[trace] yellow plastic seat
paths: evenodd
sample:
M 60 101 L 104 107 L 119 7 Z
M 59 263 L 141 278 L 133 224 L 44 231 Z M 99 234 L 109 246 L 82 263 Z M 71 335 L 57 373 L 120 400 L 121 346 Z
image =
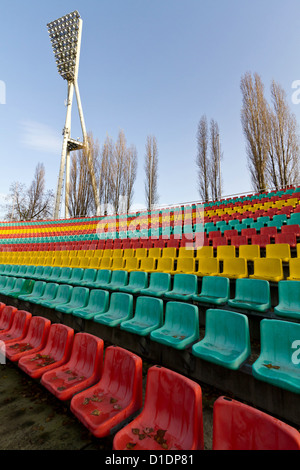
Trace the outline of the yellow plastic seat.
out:
M 123 256 L 123 249 L 113 249 L 112 252 L 112 256 L 111 256 L 113 260 L 117 258 L 122 258 Z
M 220 276 L 225 277 L 232 279 L 237 279 L 249 277 L 248 276 L 247 260 L 244 258 L 226 258 L 223 262 L 223 269 L 222 273 L 217 274 Z
M 244 258 L 244 259 L 252 261 L 257 258 L 260 258 L 260 246 L 258 245 L 240 245 L 239 248 L 239 258 Z
M 174 247 L 166 247 L 162 249 L 162 257 L 173 258 L 175 259 L 177 256 L 177 249 Z
M 135 251 L 135 257 L 139 259 L 144 258 L 148 256 L 148 250 L 145 248 L 137 248 Z
M 254 274 L 249 275 L 249 278 L 256 279 L 264 279 L 272 282 L 278 282 L 284 279 L 282 263 L 282 260 L 278 258 L 260 258 L 254 260 Z
M 125 265 L 125 259 L 122 257 L 115 257 L 117 258 L 112 258 L 112 261 L 110 267 L 111 270 L 123 270 Z
M 283 261 L 287 262 L 290 260 L 291 256 L 290 245 L 288 244 L 267 244 L 266 247 L 266 258 L 277 258 L 282 260 Z
M 220 271 L 219 264 L 219 260 L 216 258 L 200 258 L 198 261 L 198 267 L 196 272 L 195 273 L 196 275 L 201 277 L 206 276 L 214 276 L 218 275 Z
M 153 247 L 148 249 L 148 255 L 149 259 L 151 257 L 156 258 L 160 258 L 162 253 L 162 249 L 157 247 Z
M 140 261 L 140 265 L 138 269 L 136 270 L 148 272 L 152 272 L 155 270 L 156 266 L 156 258 L 152 258 L 146 257 L 148 258 L 142 258 Z
M 123 258 L 125 263 L 123 269 L 129 272 L 138 270 L 139 269 L 140 261 L 139 259 L 133 256 L 129 256 L 131 257 Z
M 129 248 L 125 248 L 127 249 L 124 249 L 123 257 L 127 259 L 127 258 L 132 257 L 136 256 L 135 255 L 135 249 Z
M 171 274 L 183 273 L 188 274 L 195 274 L 195 258 L 188 257 L 184 257 L 180 258 L 181 257 L 177 258 L 177 262 L 176 269 L 171 272 Z
M 99 269 L 110 269 L 111 263 L 111 258 L 107 256 L 105 257 L 100 258 L 99 267 Z
M 102 258 L 110 258 L 108 259 L 112 258 L 113 254 L 113 250 L 111 249 L 107 249 L 103 250 L 102 254 Z
M 291 258 L 289 261 L 289 275 L 287 278 L 287 280 L 299 280 L 300 282 L 300 258 Z
M 185 247 L 180 247 L 178 251 L 178 258 L 194 258 L 194 249 L 192 249 Z
M 226 258 L 235 258 L 236 255 L 235 246 L 231 245 L 219 245 L 221 246 L 217 246 L 217 253 L 216 257 L 220 260 L 224 260 Z
M 213 258 L 214 257 L 214 253 L 213 246 L 204 246 L 202 247 L 198 247 L 196 253 L 196 259 L 211 258 Z
M 93 257 L 92 259 L 91 257 L 89 268 L 98 269 L 99 269 L 100 259 L 102 258 L 97 257 Z

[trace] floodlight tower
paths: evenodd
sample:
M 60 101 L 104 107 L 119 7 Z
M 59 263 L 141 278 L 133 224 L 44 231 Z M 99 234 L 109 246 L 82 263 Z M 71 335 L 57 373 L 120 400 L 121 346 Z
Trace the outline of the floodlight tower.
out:
M 93 164 L 90 152 L 78 85 L 78 75 L 80 51 L 82 31 L 82 20 L 78 12 L 74 11 L 52 22 L 47 24 L 49 34 L 59 74 L 67 81 L 68 87 L 68 92 L 66 106 L 67 110 L 66 113 L 65 126 L 63 130 L 63 140 L 55 206 L 54 213 L 54 219 L 59 218 L 59 213 L 62 194 L 64 174 L 65 171 L 65 217 L 69 217 L 69 208 L 68 210 L 69 198 L 70 164 L 70 152 L 76 150 L 85 148 L 87 152 L 93 190 L 98 216 L 100 213 L 100 204 Z M 77 140 L 71 139 L 71 115 L 74 92 L 75 89 L 77 104 L 81 125 L 83 137 L 83 143 Z

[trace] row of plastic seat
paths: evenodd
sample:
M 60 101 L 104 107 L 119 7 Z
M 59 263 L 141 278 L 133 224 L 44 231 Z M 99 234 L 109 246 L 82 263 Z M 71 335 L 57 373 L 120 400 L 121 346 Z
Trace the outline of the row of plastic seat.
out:
M 220 309 L 206 309 L 205 336 L 200 340 L 198 310 L 196 306 L 188 303 L 172 301 L 167 302 L 164 315 L 162 300 L 154 297 L 138 296 L 134 313 L 133 311 L 133 295 L 115 291 L 111 295 L 103 290 L 91 291 L 89 304 L 88 293 L 82 288 L 61 285 L 61 292 L 51 301 L 45 302 L 41 300 L 37 303 L 68 315 L 72 315 L 111 327 L 118 327 L 131 333 L 141 336 L 149 335 L 150 339 L 161 344 L 180 350 L 190 348 L 191 354 L 198 358 L 232 370 L 237 370 L 250 358 L 251 350 L 248 317 L 240 312 Z M 259 357 L 251 366 L 253 376 L 259 380 L 290 391 L 294 393 L 300 393 L 300 383 L 297 346 L 299 346 L 300 324 L 289 321 L 264 319 L 260 322 L 261 336 L 261 348 Z M 26 311 L 5 307 L 0 316 L 0 341 L 15 340 L 19 346 L 27 330 L 31 315 Z M 34 301 L 25 295 L 25 300 Z M 22 346 L 26 345 L 29 341 L 23 341 Z M 295 348 L 294 361 L 292 354 Z
M 33 298 L 39 297 L 44 289 L 46 297 L 55 292 L 46 284 L 66 284 L 72 286 L 79 286 L 91 289 L 99 288 L 113 291 L 117 290 L 134 294 L 140 294 L 167 298 L 171 299 L 216 305 L 223 305 L 227 304 L 231 307 L 245 308 L 254 311 L 267 312 L 271 310 L 271 298 L 269 281 L 259 278 L 237 278 L 235 284 L 235 298 L 230 299 L 230 278 L 225 276 L 202 276 L 200 292 L 198 284 L 198 278 L 195 274 L 178 273 L 174 275 L 173 284 L 170 273 L 158 272 L 106 270 L 52 267 L 48 266 L 21 266 L 18 271 L 14 265 L 11 270 L 0 272 L 0 294 L 11 296 L 29 295 Z M 300 318 L 300 302 L 296 301 L 299 293 L 300 280 L 280 280 L 278 284 L 278 294 L 279 302 L 273 311 L 279 315 L 294 318 Z
M 20 317 L 26 317 L 27 329 L 22 338 L 11 338 L 4 340 L 6 357 L 32 378 L 39 379 L 42 385 L 61 401 L 70 400 L 70 410 L 83 425 L 95 436 L 100 438 L 114 433 L 113 450 L 167 450 L 200 450 L 204 449 L 203 430 L 202 391 L 200 385 L 178 373 L 160 366 L 153 366 L 148 369 L 144 404 L 143 393 L 142 361 L 140 357 L 118 346 L 108 346 L 104 352 L 104 343 L 101 338 L 82 332 L 75 334 L 73 329 L 61 324 L 53 324 L 44 317 L 37 316 L 31 317 L 30 312 L 18 311 Z M 300 450 L 300 436 L 296 429 L 268 414 L 221 395 L 214 403 L 213 418 L 213 449 L 276 450 Z M 14 307 L 1 304 L 1 313 L 6 309 L 14 311 Z

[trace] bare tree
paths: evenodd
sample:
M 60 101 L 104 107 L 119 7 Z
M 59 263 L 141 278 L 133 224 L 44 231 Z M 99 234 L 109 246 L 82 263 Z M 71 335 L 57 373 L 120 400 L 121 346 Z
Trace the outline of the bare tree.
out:
M 53 209 L 54 195 L 52 191 L 45 189 L 45 169 L 43 164 L 39 163 L 36 167 L 33 181 L 32 182 L 28 189 L 26 189 L 25 185 L 18 182 L 11 183 L 9 194 L 6 199 L 7 200 L 6 209 L 6 214 L 5 218 L 9 220 L 39 220 L 51 217 Z
M 113 157 L 111 161 L 111 179 L 110 177 L 111 185 L 111 196 L 112 204 L 114 208 L 115 214 L 118 214 L 120 209 L 120 200 L 124 187 L 124 173 L 126 158 L 127 151 L 125 134 L 122 129 L 118 135 L 118 137 L 114 148 Z
M 198 125 L 197 134 L 197 145 L 198 149 L 197 153 L 196 162 L 198 169 L 198 183 L 200 198 L 205 201 L 209 200 L 209 176 L 210 171 L 209 152 L 208 148 L 209 144 L 207 117 L 203 115 L 200 120 Z
M 253 77 L 248 71 L 241 79 L 241 89 L 243 101 L 241 113 L 241 119 L 243 130 L 246 140 L 246 148 L 250 173 L 254 190 L 258 191 L 266 189 L 267 183 L 267 167 L 269 146 L 268 125 L 268 105 L 264 95 L 264 86 L 260 77 L 256 72 Z
M 133 194 L 133 189 L 136 178 L 137 172 L 137 151 L 135 146 L 131 144 L 131 147 L 127 149 L 125 160 L 124 172 L 123 191 L 124 196 L 125 200 L 125 209 L 126 213 L 128 213 L 132 204 Z
M 149 135 L 146 141 L 146 149 L 144 166 L 145 170 L 145 189 L 146 203 L 148 211 L 152 210 L 153 206 L 159 201 L 158 191 L 158 150 L 157 141 L 155 136 Z
M 104 209 L 104 214 L 107 215 L 108 210 L 108 206 L 112 198 L 112 183 L 111 166 L 113 158 L 114 150 L 114 143 L 111 137 L 107 136 L 102 148 L 101 157 L 99 176 L 99 195 L 101 203 Z
M 298 158 L 299 154 L 299 139 L 297 131 L 297 123 L 295 115 L 291 113 L 287 101 L 286 94 L 282 87 L 273 80 L 271 86 L 272 109 L 269 112 L 269 137 L 270 141 L 269 158 L 269 163 L 268 167 L 271 183 L 277 188 L 282 188 L 298 180 L 299 174 Z
M 220 162 L 222 158 L 220 143 L 220 135 L 218 123 L 213 119 L 211 119 L 210 124 L 210 163 L 209 167 L 210 171 L 210 175 L 209 177 L 211 189 L 211 196 L 212 200 L 218 200 L 221 196 L 221 177 Z
M 99 153 L 99 146 L 98 141 L 94 141 L 92 133 L 89 133 L 88 139 L 89 143 L 89 151 L 85 148 L 73 153 L 70 172 L 69 197 L 69 213 L 71 217 L 76 217 L 85 216 L 95 213 L 96 208 L 89 163 L 89 157 L 91 159 L 95 173 L 97 172 Z

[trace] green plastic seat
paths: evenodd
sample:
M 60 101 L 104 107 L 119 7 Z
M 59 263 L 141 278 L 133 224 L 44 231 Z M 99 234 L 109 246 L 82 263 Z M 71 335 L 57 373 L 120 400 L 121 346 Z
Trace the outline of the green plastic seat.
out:
M 205 335 L 203 339 L 192 346 L 192 354 L 199 358 L 222 366 L 229 369 L 237 370 L 242 364 L 251 355 L 250 338 L 248 320 L 246 315 L 236 312 L 219 309 L 208 309 L 206 312 Z
M 235 295 L 234 299 L 228 299 L 228 306 L 238 309 L 243 309 L 256 311 L 261 312 L 267 312 L 271 307 L 271 297 L 269 281 L 261 279 L 246 279 L 237 279 L 235 285 Z
M 27 279 L 17 278 L 14 287 L 11 291 L 6 293 L 6 295 L 10 297 L 17 298 L 21 295 L 23 295 L 31 293 L 34 285 L 34 281 L 30 279 Z
M 0 278 L 0 293 L 2 288 L 3 289 L 5 286 L 7 282 L 7 280 L 10 278 L 7 276 L 1 275 Z
M 40 305 L 41 305 L 48 308 L 53 309 L 58 305 L 64 304 L 68 302 L 70 299 L 72 291 L 72 286 L 64 284 L 60 284 L 57 290 L 57 293 L 54 299 L 48 300 L 41 300 Z
M 0 293 L 4 295 L 6 295 L 6 291 L 7 292 L 11 291 L 14 287 L 15 283 L 17 279 L 17 278 L 8 276 L 7 283 L 6 281 L 5 287 L 1 288 Z
M 56 282 L 58 282 L 62 284 L 67 284 L 71 276 L 72 272 L 72 268 L 70 267 L 62 267 L 60 276 L 57 278 Z
M 25 277 L 26 272 L 28 267 L 27 265 L 21 265 L 19 270 L 18 273 L 15 274 L 15 277 Z
M 89 296 L 89 289 L 87 288 L 76 286 L 77 287 L 72 287 L 72 293 L 70 299 L 67 303 L 59 304 L 55 306 L 55 310 L 66 314 L 72 314 L 74 309 L 82 308 L 86 306 L 88 302 Z
M 31 278 L 35 280 L 40 280 L 40 278 L 42 275 L 44 270 L 44 266 L 40 265 L 38 267 L 37 265 L 34 273 L 34 274 L 31 275 Z
M 3 264 L 0 264 L 0 275 L 4 275 L 5 267 L 7 265 Z
M 181 350 L 186 348 L 199 339 L 199 314 L 197 306 L 183 302 L 169 301 L 166 305 L 165 320 L 163 326 L 151 332 L 150 335 L 151 340 L 170 346 L 176 349 Z
M 260 329 L 261 349 L 259 357 L 252 365 L 252 373 L 255 378 L 273 385 L 298 394 L 300 393 L 300 362 L 299 358 L 300 336 L 300 324 L 296 322 L 273 319 L 263 319 L 260 323 Z
M 73 268 L 71 274 L 70 278 L 65 281 L 64 283 L 72 285 L 76 285 L 76 282 L 81 281 L 83 276 L 84 270 L 83 268 L 75 267 L 77 268 Z
M 108 310 L 109 302 L 109 292 L 104 290 L 98 289 L 92 289 L 90 291 L 88 303 L 85 307 L 79 308 L 75 308 L 72 313 L 74 316 L 82 318 L 86 320 L 90 320 L 94 318 L 95 315 L 104 313 Z
M 76 286 L 87 287 L 89 286 L 89 283 L 94 281 L 96 277 L 97 273 L 97 270 L 92 268 L 88 268 L 84 269 L 82 278 L 77 280 L 74 280 L 72 281 L 72 285 Z
M 193 295 L 197 294 L 197 276 L 192 274 L 187 274 L 179 273 L 174 275 L 173 285 L 173 289 L 165 293 L 164 296 L 165 298 L 173 300 L 187 300 L 191 299 Z
M 33 300 L 41 297 L 43 294 L 47 283 L 44 281 L 35 281 L 34 284 L 33 288 L 31 293 L 27 294 L 23 294 L 18 296 L 18 299 L 31 302 L 31 300 Z
M 43 281 L 47 281 L 54 282 L 53 278 L 51 277 L 53 272 L 55 268 L 54 268 L 51 266 L 44 266 L 44 268 L 42 274 L 40 274 L 39 279 L 39 280 Z
M 133 271 L 129 273 L 129 281 L 127 285 L 119 287 L 118 291 L 123 292 L 125 292 L 133 294 L 135 294 L 139 293 L 141 289 L 146 288 L 148 283 L 148 274 L 147 272 L 139 271 Z
M 131 319 L 121 322 L 120 327 L 122 329 L 141 336 L 145 336 L 149 335 L 152 331 L 157 329 L 161 327 L 163 323 L 163 300 L 155 297 L 139 296 L 136 302 L 134 317 Z
M 12 276 L 16 277 L 17 273 L 18 274 L 20 267 L 19 265 L 13 265 L 11 270 L 9 274 Z
M 113 271 L 104 269 L 102 270 L 96 270 L 97 272 L 96 277 L 94 281 L 88 281 L 90 282 L 86 283 L 86 287 L 93 288 L 102 288 L 102 285 L 104 285 L 110 282 L 112 273 L 112 272 Z
M 120 270 L 116 270 L 112 272 L 110 282 L 106 283 L 107 284 L 103 283 L 101 286 L 101 289 L 112 291 L 116 291 L 121 287 L 127 285 L 128 277 L 128 272 L 126 271 Z
M 171 287 L 171 275 L 168 273 L 166 273 L 155 272 L 150 274 L 149 287 L 139 290 L 139 294 L 148 296 L 161 297 L 167 292 L 170 291 Z
M 28 278 L 32 278 L 32 280 L 36 269 L 36 266 L 32 265 L 29 265 L 27 268 L 26 273 L 21 277 Z
M 56 266 L 51 269 L 51 272 L 48 277 L 48 282 L 50 282 L 57 283 L 60 278 L 63 268 L 58 266 Z M 43 277 L 45 272 L 45 271 L 47 267 L 44 267 L 44 268 Z
M 204 276 L 202 279 L 201 292 L 198 294 L 192 295 L 192 300 L 196 302 L 201 303 L 218 305 L 222 305 L 227 303 L 230 295 L 230 283 L 229 279 L 225 277 L 211 276 Z
M 6 275 L 11 275 L 11 270 L 12 272 L 13 265 L 9 264 L 6 264 L 4 268 L 3 274 Z M 29 267 L 26 267 L 26 271 L 27 269 Z
M 275 315 L 282 317 L 294 318 L 300 320 L 300 281 L 287 280 L 283 280 L 278 283 L 278 305 L 274 306 L 274 311 Z
M 30 301 L 36 304 L 40 304 L 44 301 L 50 301 L 54 299 L 57 293 L 57 292 L 59 285 L 58 283 L 54 283 L 51 282 L 47 283 L 43 294 L 41 297 L 37 297 L 33 299 Z
M 104 314 L 95 315 L 93 319 L 95 322 L 103 324 L 112 327 L 118 326 L 122 322 L 131 318 L 133 314 L 133 295 L 127 293 L 119 292 L 113 292 L 110 297 L 110 302 L 108 310 Z

